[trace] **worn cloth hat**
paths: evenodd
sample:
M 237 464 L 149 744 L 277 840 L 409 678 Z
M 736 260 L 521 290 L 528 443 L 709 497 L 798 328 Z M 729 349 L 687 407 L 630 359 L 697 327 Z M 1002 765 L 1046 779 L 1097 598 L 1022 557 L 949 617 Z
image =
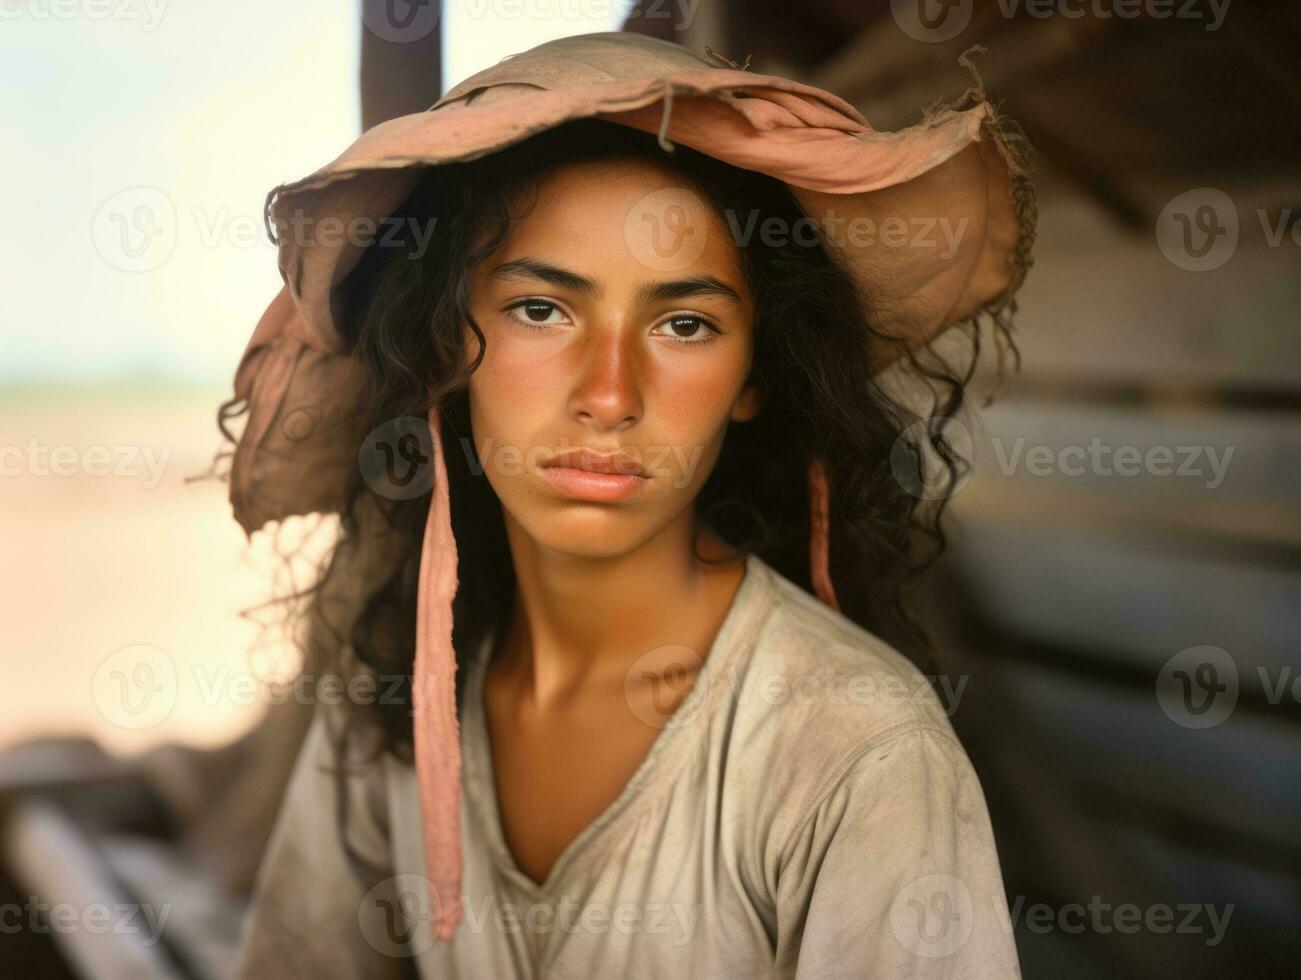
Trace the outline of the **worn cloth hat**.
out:
M 667 152 L 678 144 L 783 181 L 816 227 L 829 254 L 851 273 L 876 329 L 917 350 L 952 325 L 987 315 L 1005 324 L 1029 264 L 1037 208 L 1028 176 L 1030 149 L 1014 124 L 1002 119 L 977 82 L 952 104 L 930 107 L 921 123 L 900 132 L 877 132 L 855 108 L 831 93 L 798 82 L 711 63 L 679 45 L 630 33 L 610 32 L 554 40 L 506 59 L 457 85 L 427 111 L 390 120 L 364 133 L 335 160 L 309 176 L 275 188 L 267 198 L 267 220 L 279 230 L 279 267 L 285 284 L 256 326 L 235 375 L 235 395 L 249 415 L 234 448 L 229 476 L 234 515 L 247 533 L 291 515 L 342 510 L 353 469 L 366 415 L 361 389 L 348 383 L 350 359 L 339 325 L 339 286 L 358 262 L 365 245 L 327 232 L 392 215 L 431 167 L 483 157 L 568 120 L 595 117 L 655 134 Z M 461 919 L 460 764 L 451 606 L 457 585 L 457 562 L 437 404 L 429 406 L 428 421 L 433 439 L 434 481 L 420 561 L 413 709 L 413 739 L 435 936 L 449 940 Z M 837 605 L 828 570 L 828 484 L 821 463 L 813 460 L 808 473 L 811 511 L 810 576 L 819 598 Z M 874 369 L 901 353 L 864 329 L 864 355 Z M 946 244 L 934 231 L 941 224 L 962 231 Z M 315 235 L 285 234 L 294 223 L 319 229 Z M 833 216 L 841 228 L 872 232 L 835 234 Z

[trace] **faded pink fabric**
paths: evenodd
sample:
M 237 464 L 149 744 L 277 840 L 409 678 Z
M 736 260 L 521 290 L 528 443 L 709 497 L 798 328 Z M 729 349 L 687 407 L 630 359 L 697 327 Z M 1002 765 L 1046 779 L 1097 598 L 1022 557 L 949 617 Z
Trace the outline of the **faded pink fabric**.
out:
M 428 417 L 433 442 L 434 482 L 420 561 L 415 662 L 413 673 L 413 716 L 415 765 L 422 811 L 426 862 L 431 893 L 431 927 L 437 937 L 445 941 L 451 938 L 462 918 L 461 893 L 462 864 L 460 822 L 461 754 L 455 699 L 456 662 L 452 642 L 452 602 L 456 592 L 458 556 L 452 525 L 440 420 L 437 406 L 430 407 Z
M 812 584 L 817 597 L 838 612 L 840 608 L 829 569 L 829 484 L 823 462 L 815 457 L 809 462 L 808 471 L 810 514 L 810 567 Z

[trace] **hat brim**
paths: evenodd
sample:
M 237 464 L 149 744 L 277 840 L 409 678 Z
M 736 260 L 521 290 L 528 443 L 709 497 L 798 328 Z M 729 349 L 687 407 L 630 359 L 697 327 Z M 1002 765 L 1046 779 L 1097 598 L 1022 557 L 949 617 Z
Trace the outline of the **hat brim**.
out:
M 852 274 L 873 327 L 864 331 L 864 355 L 873 371 L 930 342 L 949 326 L 988 312 L 999 318 L 1026 275 L 1037 210 L 1028 175 L 1030 148 L 1014 125 L 1001 118 L 977 83 L 951 104 L 932 107 L 918 125 L 893 133 L 876 132 L 855 108 L 829 92 L 783 78 L 708 67 L 676 45 L 653 46 L 627 35 L 598 35 L 566 41 L 588 45 L 579 69 L 554 71 L 566 42 L 553 42 L 494 67 L 455 88 L 428 111 L 393 119 L 365 133 L 337 159 L 306 178 L 279 186 L 267 197 L 267 217 L 279 232 L 279 264 L 286 286 L 255 332 L 236 378 L 236 396 L 249 399 L 250 419 L 234 453 L 231 495 L 238 519 L 249 532 L 271 520 L 338 506 L 343 491 L 335 485 L 355 463 L 338 428 L 365 414 L 346 399 L 363 397 L 355 385 L 341 398 L 349 361 L 339 326 L 338 289 L 367 247 L 347 230 L 375 226 L 398 209 L 428 168 L 483 157 L 569 120 L 594 117 L 635 128 L 785 182 L 834 258 Z M 607 63 L 592 81 L 593 50 L 620 55 L 619 70 L 639 77 L 610 79 Z M 576 73 L 586 84 L 565 84 Z
M 835 256 L 855 275 L 877 330 L 919 347 L 947 325 L 1005 293 L 1025 271 L 1014 261 L 1020 239 L 1034 232 L 1015 200 L 1025 163 L 999 132 L 993 107 L 978 93 L 963 107 L 934 112 L 919 125 L 894 133 L 877 133 L 852 107 L 828 93 L 789 80 L 729 70 L 705 69 L 650 79 L 546 90 L 505 82 L 373 128 L 330 164 L 305 179 L 277 187 L 268 200 L 268 219 L 279 231 L 279 267 L 303 316 L 306 342 L 327 352 L 344 352 L 337 319 L 336 292 L 367 246 L 347 230 L 373 226 L 394 212 L 428 167 L 480 158 L 569 120 L 597 117 L 656 134 L 739 167 L 765 173 L 787 184 Z

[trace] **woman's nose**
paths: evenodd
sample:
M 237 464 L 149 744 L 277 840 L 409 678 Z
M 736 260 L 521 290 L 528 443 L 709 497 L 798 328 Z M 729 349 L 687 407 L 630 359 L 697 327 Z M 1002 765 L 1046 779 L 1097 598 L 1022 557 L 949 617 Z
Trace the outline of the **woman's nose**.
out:
M 637 352 L 633 341 L 622 336 L 620 331 L 608 329 L 594 331 L 584 351 L 578 376 L 570 397 L 570 411 L 574 417 L 585 424 L 602 430 L 624 428 L 641 418 L 642 409 Z

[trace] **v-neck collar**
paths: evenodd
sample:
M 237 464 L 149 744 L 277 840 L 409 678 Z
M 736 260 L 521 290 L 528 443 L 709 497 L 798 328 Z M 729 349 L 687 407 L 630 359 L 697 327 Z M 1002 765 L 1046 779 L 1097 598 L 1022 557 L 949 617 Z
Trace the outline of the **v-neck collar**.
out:
M 468 669 L 462 718 L 466 797 L 483 821 L 495 865 L 527 894 L 542 897 L 556 890 L 579 859 L 661 776 L 666 780 L 687 761 L 692 745 L 699 740 L 705 721 L 724 690 L 735 656 L 751 647 L 754 635 L 773 603 L 764 600 L 771 589 L 771 570 L 758 556 L 748 552 L 743 577 L 694 683 L 618 796 L 566 846 L 550 868 L 544 882 L 538 883 L 520 870 L 506 844 L 500 814 L 484 699 L 486 669 L 496 638 L 491 634 L 485 639 Z M 674 717 L 690 719 L 686 724 L 673 724 Z

